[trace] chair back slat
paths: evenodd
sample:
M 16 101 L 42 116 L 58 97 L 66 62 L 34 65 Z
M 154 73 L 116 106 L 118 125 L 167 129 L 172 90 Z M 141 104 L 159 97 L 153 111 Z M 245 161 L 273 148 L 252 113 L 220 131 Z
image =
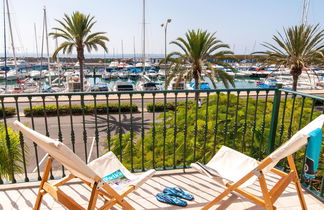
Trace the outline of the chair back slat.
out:
M 18 130 L 20 130 L 24 135 L 26 137 L 35 143 L 40 147 L 52 157 L 65 167 L 75 176 L 85 180 L 86 181 L 92 183 L 94 182 L 97 176 L 95 172 L 89 167 L 70 149 L 65 145 L 61 142 L 55 140 L 37 132 L 19 122 L 20 121 L 15 121 L 14 124 Z
M 282 159 L 298 151 L 301 147 L 305 146 L 308 142 L 308 139 L 311 132 L 319 128 L 322 129 L 324 121 L 324 114 L 322 114 L 307 125 L 302 129 L 299 131 L 286 142 L 268 156 L 274 161 L 269 165 L 269 166 L 265 168 L 265 171 L 269 171 L 272 168 Z

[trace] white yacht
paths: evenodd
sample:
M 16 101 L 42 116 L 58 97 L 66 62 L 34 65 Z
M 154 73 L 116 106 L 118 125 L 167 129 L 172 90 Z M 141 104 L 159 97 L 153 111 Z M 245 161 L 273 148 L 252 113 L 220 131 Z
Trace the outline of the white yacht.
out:
M 149 82 L 141 81 L 137 83 L 136 86 L 136 90 L 140 91 L 144 91 L 159 90 L 159 89 L 156 84 L 155 82 Z
M 0 79 L 3 80 L 4 80 L 6 77 L 8 81 L 15 80 L 17 79 L 16 70 L 11 70 L 7 71 L 7 77 L 5 71 L 0 71 Z
M 122 70 L 118 72 L 118 77 L 121 79 L 127 79 L 129 75 L 129 72 L 126 70 Z
M 165 79 L 165 75 L 166 73 L 165 69 L 160 69 L 158 73 L 158 77 L 159 79 L 163 79 L 164 80 Z
M 227 74 L 231 76 L 235 76 L 235 73 L 230 69 L 224 69 L 224 70 Z
M 29 77 L 33 78 L 34 79 L 38 79 L 45 78 L 45 73 L 48 71 L 46 70 L 41 71 L 35 70 L 29 72 Z
M 114 61 L 109 64 L 109 68 L 117 68 L 119 66 L 119 62 L 118 61 Z
M 92 85 L 91 90 L 91 92 L 95 92 L 104 91 L 106 92 L 111 90 L 110 89 L 108 83 L 100 83 Z
M 113 87 L 113 91 L 133 91 L 134 89 L 133 84 L 129 82 L 116 82 L 114 86 Z
M 185 81 L 184 79 L 180 79 L 180 81 L 178 77 L 174 77 L 171 81 L 168 87 L 168 90 L 178 90 L 185 89 Z
M 112 70 L 108 72 L 106 71 L 102 73 L 102 79 L 106 80 L 117 79 L 119 75 L 119 72 L 116 70 Z
M 65 91 L 66 92 L 80 92 L 81 90 L 81 85 L 79 75 L 72 75 L 72 77 L 68 78 L 67 79 L 67 87 Z M 84 77 L 83 82 L 84 80 L 83 88 L 84 92 L 89 92 L 91 89 L 91 85 Z
M 143 63 L 139 62 L 141 63 L 136 63 L 135 67 L 140 68 L 142 68 L 143 67 Z M 144 64 L 145 68 L 147 68 L 151 67 L 151 63 L 149 62 L 145 62 Z
M 148 70 L 146 73 L 147 76 L 151 78 L 157 78 L 158 74 L 155 70 Z
M 106 72 L 103 72 L 101 76 L 103 78 L 101 79 L 107 80 L 111 79 L 111 72 L 104 71 Z

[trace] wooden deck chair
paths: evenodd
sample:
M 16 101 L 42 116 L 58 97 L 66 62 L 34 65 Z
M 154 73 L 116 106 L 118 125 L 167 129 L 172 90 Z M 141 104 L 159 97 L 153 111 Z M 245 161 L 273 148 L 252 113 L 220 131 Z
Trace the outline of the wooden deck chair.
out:
M 106 209 L 110 208 L 116 204 L 118 204 L 124 209 L 135 209 L 123 198 L 140 186 L 154 174 L 156 170 L 150 170 L 140 175 L 135 175 L 129 172 L 112 152 L 109 152 L 99 158 L 94 160 L 87 164 L 83 161 L 64 144 L 41 134 L 25 126 L 17 120 L 13 123 L 25 136 L 34 142 L 46 152 L 50 155 L 47 161 L 35 204 L 34 209 L 39 209 L 42 201 L 42 197 L 47 193 L 69 209 L 85 209 L 68 195 L 58 188 L 73 178 L 78 178 L 84 183 L 91 188 L 91 195 L 89 199 L 88 209 L 95 209 L 98 196 L 101 196 L 105 201 L 103 205 L 98 209 Z M 48 180 L 52 162 L 54 158 L 67 169 L 72 173 L 69 176 L 51 184 Z
M 253 202 L 269 210 L 272 209 L 276 209 L 274 204 L 290 183 L 294 181 L 302 209 L 307 209 L 304 197 L 292 155 L 293 154 L 308 143 L 309 134 L 314 131 L 318 131 L 318 135 L 322 136 L 322 129 L 324 121 L 324 114 L 322 114 L 297 133 L 289 140 L 282 145 L 267 157 L 260 162 L 248 156 L 225 146 L 222 146 L 212 159 L 205 165 L 198 163 L 191 164 L 191 166 L 200 172 L 226 187 L 224 191 L 213 200 L 203 207 L 203 209 L 208 209 L 220 201 L 230 193 L 235 192 L 249 199 Z M 268 188 L 264 174 L 270 171 L 280 176 L 280 179 L 270 191 Z M 258 179 L 262 193 L 262 198 L 242 189 L 254 183 Z M 279 161 L 287 156 L 290 171 L 289 173 L 285 173 L 274 168 L 274 167 Z

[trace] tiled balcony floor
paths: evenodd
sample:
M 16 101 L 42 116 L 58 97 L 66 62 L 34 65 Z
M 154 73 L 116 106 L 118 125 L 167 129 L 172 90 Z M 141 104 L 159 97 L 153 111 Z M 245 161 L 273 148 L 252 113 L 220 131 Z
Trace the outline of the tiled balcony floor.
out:
M 220 186 L 216 185 L 214 181 L 189 169 L 187 173 L 183 175 L 182 170 L 169 171 L 159 172 L 154 177 L 133 193 L 126 198 L 136 209 L 180 209 L 180 208 L 158 202 L 155 197 L 157 193 L 162 191 L 166 186 L 178 186 L 193 194 L 195 197 L 194 201 L 189 201 L 186 209 L 199 209 L 211 200 L 223 190 Z M 25 184 L 4 185 L 0 186 L 0 209 L 32 209 L 37 195 L 37 183 L 23 183 Z M 215 206 L 215 209 L 233 209 L 237 210 L 246 209 L 251 209 L 255 210 L 263 208 L 255 204 L 244 198 L 232 194 Z M 277 201 L 275 205 L 277 209 L 294 210 L 301 209 L 294 185 L 291 184 Z M 80 204 L 86 207 L 88 199 L 90 196 L 90 190 L 84 185 L 72 181 L 71 183 L 60 188 L 68 194 Z M 304 193 L 308 209 L 315 210 L 324 209 L 324 204 L 305 191 Z M 45 194 L 41 209 L 64 209 L 61 204 L 56 202 L 51 196 Z M 272 174 L 268 175 L 268 187 L 274 186 L 278 177 Z M 254 193 L 261 194 L 259 187 L 256 185 L 247 189 Z M 97 204 L 97 208 L 104 202 L 100 199 Z

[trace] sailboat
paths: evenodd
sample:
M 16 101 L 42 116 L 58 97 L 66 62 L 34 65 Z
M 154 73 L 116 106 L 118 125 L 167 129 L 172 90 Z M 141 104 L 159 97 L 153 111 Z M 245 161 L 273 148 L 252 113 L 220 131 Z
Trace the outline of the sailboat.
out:
M 15 50 L 14 46 L 12 30 L 11 23 L 8 0 L 4 0 L 6 1 L 3 1 L 3 11 L 4 17 L 3 15 L 4 25 L 4 60 L 3 65 L 0 72 L 0 79 L 4 79 L 5 81 L 5 89 L 7 89 L 7 81 L 12 80 L 16 80 L 17 76 L 17 72 L 18 70 L 16 62 Z M 9 66 L 7 64 L 7 59 L 6 40 L 6 11 L 7 13 L 9 26 L 11 38 L 11 41 L 13 52 L 15 62 L 16 70 L 11 70 Z
M 50 68 L 50 63 L 49 48 L 48 35 L 49 37 L 48 33 L 47 20 L 46 8 L 44 5 L 44 26 L 45 32 L 46 42 L 47 54 L 48 70 L 48 75 L 47 73 L 48 78 L 49 86 L 51 86 L 52 80 L 52 74 L 53 74 Z

